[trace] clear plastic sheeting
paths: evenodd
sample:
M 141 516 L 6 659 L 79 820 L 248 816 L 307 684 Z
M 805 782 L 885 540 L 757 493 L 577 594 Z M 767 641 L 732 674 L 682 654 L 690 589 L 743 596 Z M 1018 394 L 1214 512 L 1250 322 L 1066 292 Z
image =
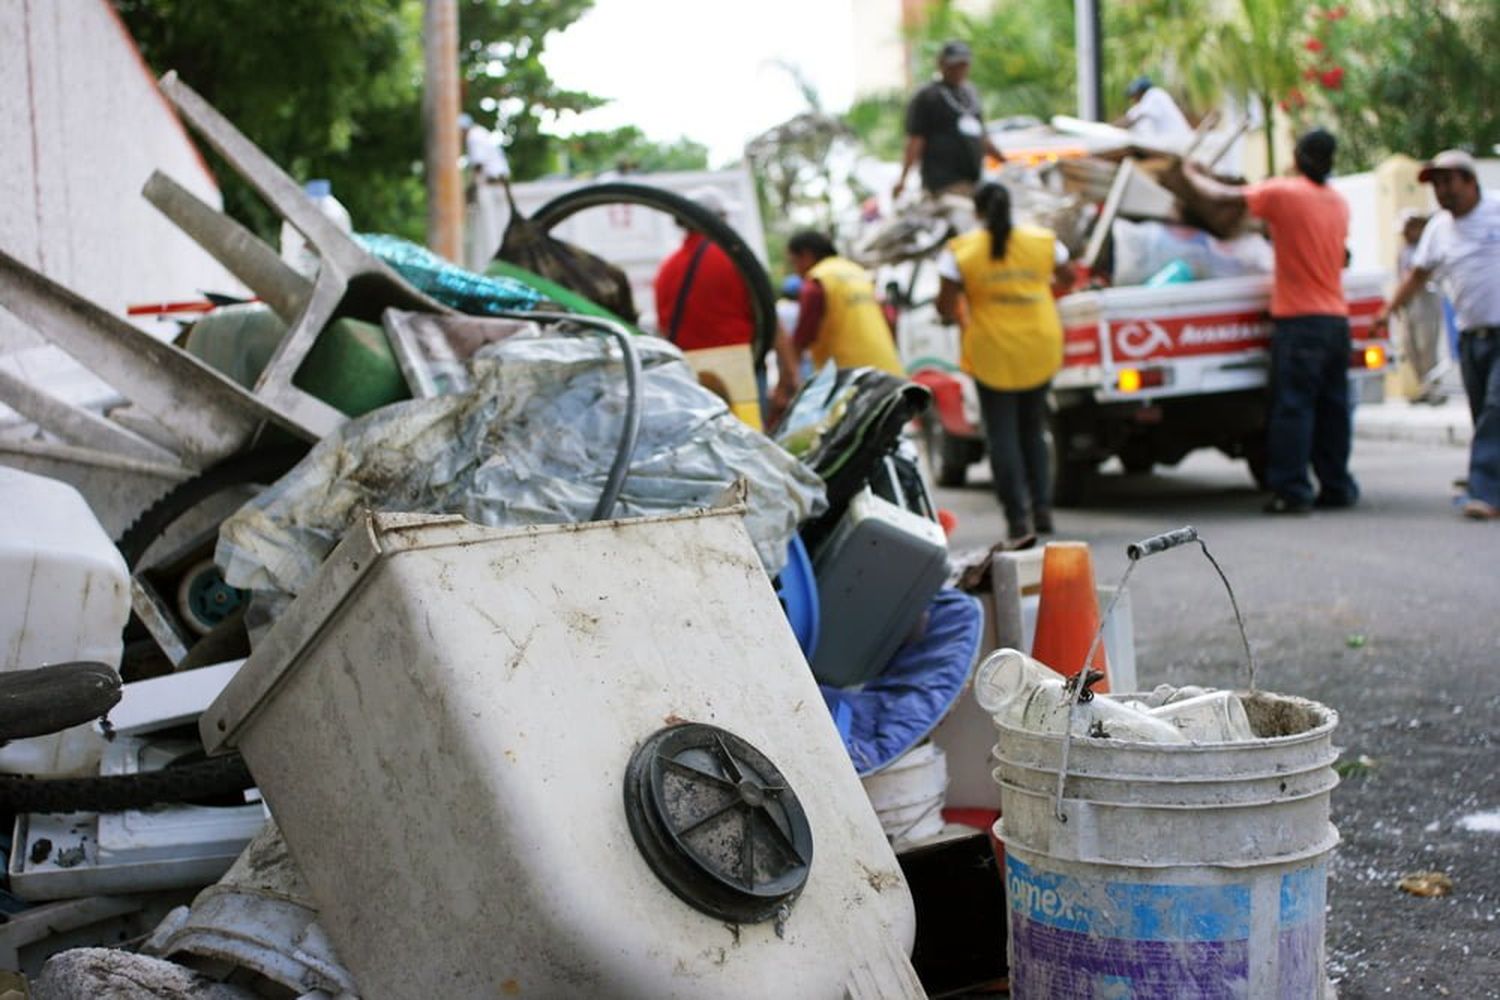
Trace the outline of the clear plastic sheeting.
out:
M 465 313 L 480 315 L 494 315 L 507 312 L 531 310 L 541 301 L 541 294 L 519 281 L 508 277 L 480 275 L 449 263 L 423 247 L 397 237 L 383 234 L 360 234 L 355 238 L 369 252 L 397 271 L 401 277 L 417 289 L 444 304 Z
M 394 404 L 351 421 L 317 444 L 297 467 L 226 521 L 221 529 L 215 558 L 231 585 L 268 594 L 296 595 L 361 511 L 458 514 L 477 523 L 500 527 L 587 521 L 599 498 L 620 440 L 628 400 L 620 348 L 595 336 L 522 335 L 479 349 L 470 363 L 471 388 L 463 393 Z M 768 574 L 779 572 L 798 524 L 826 508 L 821 479 L 772 441 L 736 419 L 718 397 L 701 387 L 675 347 L 653 338 L 635 338 L 641 358 L 642 429 L 614 516 L 633 517 L 709 507 L 739 479 L 748 482 L 746 525 Z
M 1236 277 L 1254 274 L 1269 274 L 1273 267 L 1273 255 L 1269 242 L 1258 233 L 1245 233 L 1229 239 L 1219 239 L 1204 231 L 1187 226 L 1150 221 L 1136 222 L 1120 219 L 1113 222 L 1114 256 L 1113 282 L 1116 287 L 1142 284 L 1174 261 L 1186 266 L 1195 280 Z

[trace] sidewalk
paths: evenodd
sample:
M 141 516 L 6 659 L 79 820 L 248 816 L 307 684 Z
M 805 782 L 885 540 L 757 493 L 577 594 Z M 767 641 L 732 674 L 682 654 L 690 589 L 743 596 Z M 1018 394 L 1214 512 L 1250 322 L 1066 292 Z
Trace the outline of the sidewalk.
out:
M 1354 433 L 1357 438 L 1402 441 L 1423 444 L 1468 447 L 1472 433 L 1472 422 L 1464 395 L 1460 392 L 1439 406 L 1412 404 L 1403 399 L 1392 399 L 1379 403 L 1359 404 L 1354 411 Z

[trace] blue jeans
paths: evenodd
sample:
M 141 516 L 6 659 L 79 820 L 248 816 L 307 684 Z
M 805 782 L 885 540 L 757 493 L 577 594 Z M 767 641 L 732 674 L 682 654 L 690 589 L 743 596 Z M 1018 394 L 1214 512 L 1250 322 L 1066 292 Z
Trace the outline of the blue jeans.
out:
M 1051 505 L 1049 457 L 1045 439 L 1047 384 L 1033 389 L 1018 391 L 998 390 L 976 383 L 995 489 L 1007 520 L 1009 536 L 1013 538 L 1029 534 L 1034 528 L 1033 511 L 1050 512 Z
M 1310 315 L 1275 319 L 1271 347 L 1271 401 L 1268 428 L 1267 485 L 1272 492 L 1293 503 L 1312 503 L 1316 497 L 1308 472 L 1309 462 L 1320 484 L 1316 499 L 1334 505 L 1350 505 L 1358 499 L 1359 489 L 1348 468 L 1353 433 L 1347 373 L 1351 346 L 1348 320 L 1344 317 Z
M 1492 330 L 1483 336 L 1469 331 L 1460 335 L 1459 358 L 1462 377 L 1474 424 L 1468 476 L 1468 494 L 1474 498 L 1500 508 L 1500 330 Z

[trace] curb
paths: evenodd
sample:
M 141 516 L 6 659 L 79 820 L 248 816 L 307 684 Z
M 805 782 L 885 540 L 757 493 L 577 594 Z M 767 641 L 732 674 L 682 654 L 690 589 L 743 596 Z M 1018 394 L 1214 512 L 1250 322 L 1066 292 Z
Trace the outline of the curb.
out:
M 1472 438 L 1472 426 L 1467 409 L 1463 406 L 1419 407 L 1406 404 L 1383 403 L 1359 405 L 1354 412 L 1354 437 L 1362 439 L 1397 441 L 1435 446 L 1468 447 Z

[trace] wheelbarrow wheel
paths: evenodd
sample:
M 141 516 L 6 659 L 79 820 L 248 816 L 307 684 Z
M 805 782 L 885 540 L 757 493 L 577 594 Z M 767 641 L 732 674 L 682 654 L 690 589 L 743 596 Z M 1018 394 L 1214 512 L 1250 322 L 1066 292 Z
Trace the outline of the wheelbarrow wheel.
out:
M 231 457 L 180 483 L 146 508 L 120 536 L 116 543 L 129 569 L 135 570 L 152 544 L 164 536 L 173 525 L 187 513 L 212 497 L 234 487 L 263 486 L 273 482 L 292 468 L 306 453 L 306 448 L 288 447 L 261 450 Z
M 203 637 L 216 636 L 213 648 L 223 649 L 227 628 L 237 628 L 240 638 L 227 649 L 244 645 L 242 620 L 235 612 L 242 609 L 246 595 L 228 588 L 212 561 L 212 542 L 204 534 L 217 531 L 218 523 L 245 500 L 286 473 L 306 452 L 306 447 L 290 446 L 235 455 L 174 487 L 145 510 L 120 536 L 116 543 L 132 575 L 150 574 L 167 600 L 167 612 L 176 616 L 178 632 L 189 639 L 189 657 L 178 666 L 204 662 L 191 654 Z M 133 613 L 126 629 L 126 655 L 121 670 L 129 681 L 160 672 L 160 665 L 151 665 L 159 655 L 142 622 Z M 170 552 L 171 546 L 194 550 L 188 558 L 178 560 Z

